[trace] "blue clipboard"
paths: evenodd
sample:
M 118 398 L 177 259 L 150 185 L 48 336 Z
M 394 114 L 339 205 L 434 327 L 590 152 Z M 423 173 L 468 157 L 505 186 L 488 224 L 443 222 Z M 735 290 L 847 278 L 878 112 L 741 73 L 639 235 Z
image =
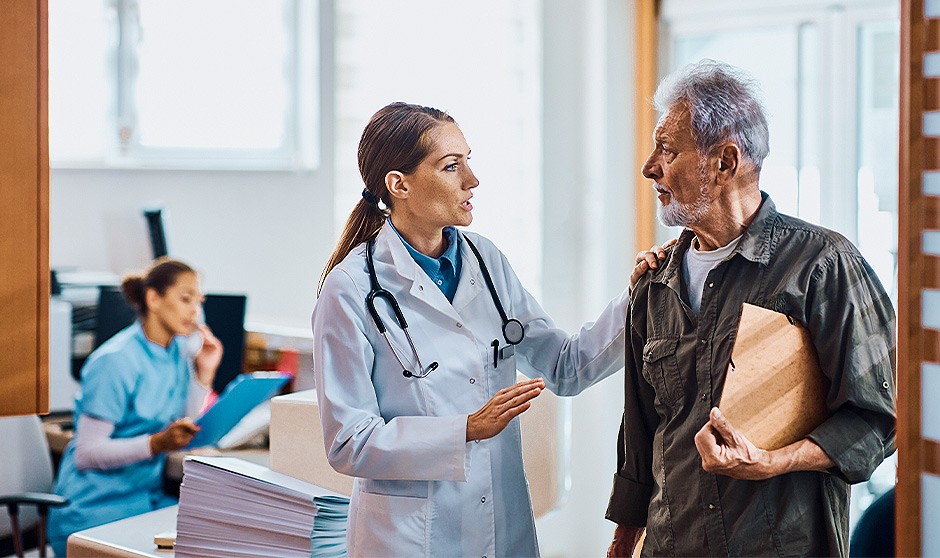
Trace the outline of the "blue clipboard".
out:
M 213 406 L 194 422 L 200 429 L 185 449 L 217 445 L 220 439 L 224 436 L 246 415 L 258 405 L 275 395 L 292 376 L 276 372 L 256 372 L 248 374 L 241 374 L 231 381 Z

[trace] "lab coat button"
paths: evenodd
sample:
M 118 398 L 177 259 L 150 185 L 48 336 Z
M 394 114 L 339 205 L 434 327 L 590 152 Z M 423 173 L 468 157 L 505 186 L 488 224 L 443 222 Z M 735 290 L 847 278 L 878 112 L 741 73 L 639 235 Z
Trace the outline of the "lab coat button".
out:
M 469 382 L 471 383 L 469 384 L 474 384 L 476 380 L 474 379 L 476 378 L 470 378 Z
M 456 327 L 461 328 L 463 327 L 463 324 L 459 322 L 457 322 L 456 325 Z
M 420 291 L 423 291 L 424 289 L 423 285 L 419 285 L 419 287 L 418 287 Z
M 471 279 L 470 282 L 471 285 L 475 285 L 475 280 L 473 279 Z
M 481 498 L 481 503 L 485 503 L 486 501 L 486 500 L 485 496 Z

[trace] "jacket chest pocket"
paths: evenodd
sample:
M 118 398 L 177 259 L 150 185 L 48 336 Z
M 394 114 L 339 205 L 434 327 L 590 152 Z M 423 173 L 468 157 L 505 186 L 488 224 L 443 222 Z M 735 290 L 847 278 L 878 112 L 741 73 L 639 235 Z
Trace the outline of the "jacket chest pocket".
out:
M 678 406 L 682 399 L 684 391 L 678 363 L 677 351 L 679 338 L 648 339 L 643 350 L 643 374 L 645 378 L 653 387 L 659 400 L 669 407 L 674 408 Z

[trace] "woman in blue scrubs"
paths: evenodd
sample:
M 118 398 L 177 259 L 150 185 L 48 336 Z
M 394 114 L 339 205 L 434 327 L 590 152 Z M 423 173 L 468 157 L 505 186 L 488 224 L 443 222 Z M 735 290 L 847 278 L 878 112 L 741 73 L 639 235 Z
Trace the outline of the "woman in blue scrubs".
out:
M 67 538 L 73 532 L 175 504 L 176 500 L 162 491 L 162 473 L 166 452 L 185 448 L 198 429 L 190 418 L 198 412 L 210 388 L 222 355 L 222 345 L 198 319 L 203 298 L 196 272 L 183 262 L 161 257 L 142 274 L 126 276 L 121 284 L 125 297 L 137 310 L 138 320 L 101 345 L 88 359 L 81 373 L 81 389 L 76 398 L 75 433 L 62 458 L 55 492 L 69 499 L 69 506 L 50 511 L 49 540 L 57 556 L 65 556 Z

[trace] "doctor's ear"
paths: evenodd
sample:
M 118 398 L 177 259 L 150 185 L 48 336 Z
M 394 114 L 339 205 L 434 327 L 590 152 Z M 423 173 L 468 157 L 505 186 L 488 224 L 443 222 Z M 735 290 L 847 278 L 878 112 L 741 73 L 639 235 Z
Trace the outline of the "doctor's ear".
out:
M 404 175 L 398 171 L 389 171 L 385 177 L 385 185 L 390 194 L 393 198 L 402 199 L 407 198 L 409 193 L 408 185 L 406 184 Z

